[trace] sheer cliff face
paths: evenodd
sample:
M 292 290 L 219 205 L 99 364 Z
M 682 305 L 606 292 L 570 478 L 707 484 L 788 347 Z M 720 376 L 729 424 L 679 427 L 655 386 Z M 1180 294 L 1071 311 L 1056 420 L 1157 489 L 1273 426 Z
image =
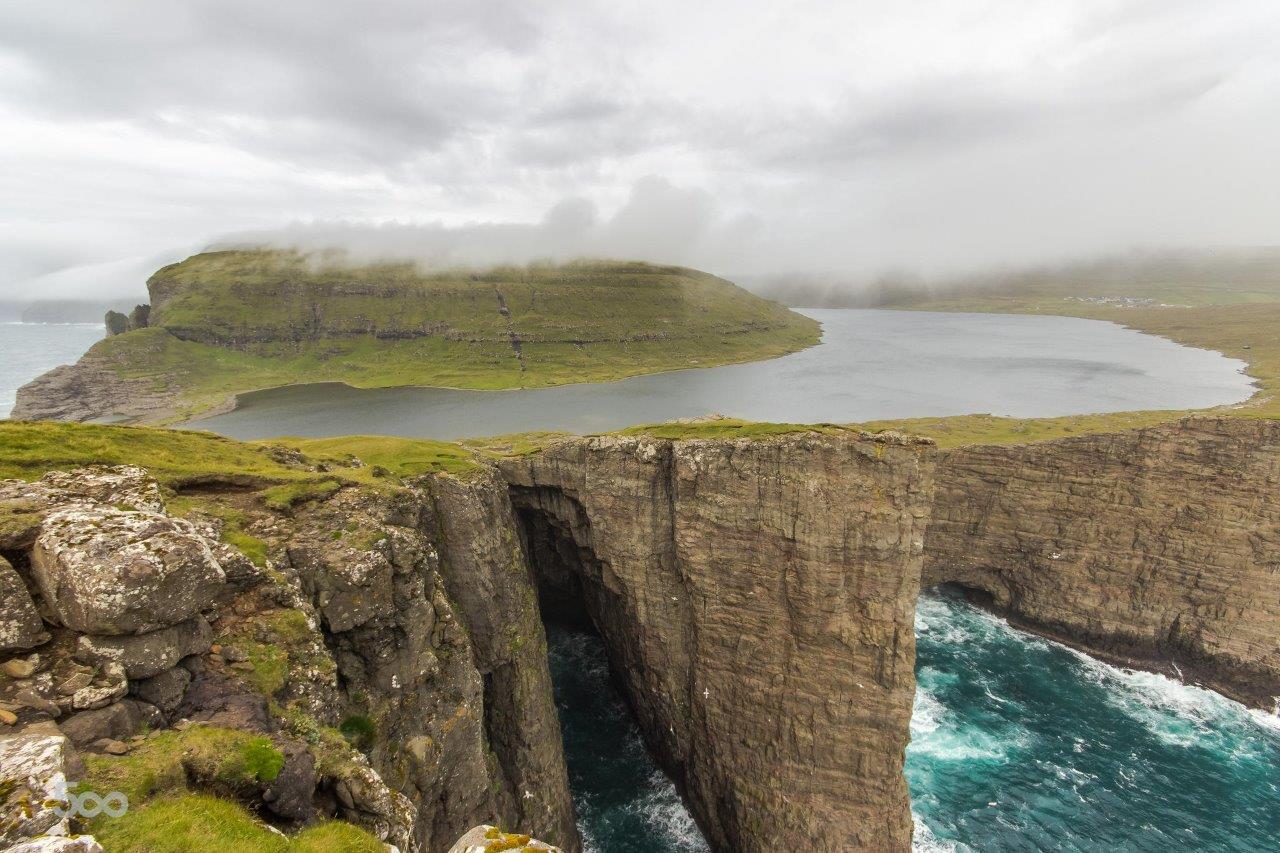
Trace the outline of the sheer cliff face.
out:
M 546 646 L 533 583 L 522 552 L 506 487 L 492 468 L 462 479 L 442 475 L 424 478 L 390 495 L 349 488 L 291 518 L 284 556 L 317 612 L 336 666 L 347 710 L 375 720 L 377 733 L 369 747 L 369 758 L 388 784 L 407 795 L 417 807 L 416 839 L 421 851 L 440 850 L 477 821 L 493 821 L 539 834 L 571 852 L 580 849 L 547 666 Z
M 1032 626 L 1102 654 L 1149 663 L 1174 660 L 1191 676 L 1251 704 L 1272 708 L 1280 688 L 1280 422 L 1199 417 L 1160 427 L 1019 446 L 979 446 L 948 451 L 940 459 L 933 516 L 926 538 L 925 586 L 951 580 L 991 593 L 996 606 Z
M 929 443 L 892 436 L 871 438 L 850 434 L 807 434 L 752 441 L 683 441 L 606 437 L 569 442 L 502 464 L 544 592 L 544 609 L 580 605 L 601 633 L 648 743 L 681 787 L 715 849 L 742 851 L 797 849 L 907 850 L 912 836 L 908 794 L 902 771 L 914 690 L 913 622 L 930 488 Z

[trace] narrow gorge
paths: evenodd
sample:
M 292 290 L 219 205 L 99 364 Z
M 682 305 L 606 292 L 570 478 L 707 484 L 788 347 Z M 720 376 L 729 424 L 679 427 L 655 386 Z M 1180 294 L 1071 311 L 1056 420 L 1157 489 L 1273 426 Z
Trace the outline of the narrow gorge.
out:
M 65 735 L 66 770 L 96 785 L 132 785 L 127 769 L 160 742 L 182 759 L 137 796 L 214 788 L 286 830 L 325 816 L 341 818 L 404 850 L 442 851 L 478 822 L 529 832 L 570 852 L 581 849 L 548 670 L 544 620 L 590 624 L 604 641 L 614 675 L 651 749 L 715 850 L 908 850 L 913 827 L 903 765 L 915 688 L 915 608 L 921 585 L 959 582 L 1020 623 L 1103 656 L 1176 671 L 1266 709 L 1280 690 L 1280 426 L 1270 421 L 1199 417 L 1153 428 L 1020 445 L 937 449 L 930 440 L 824 426 L 725 439 L 640 434 L 560 439 L 523 453 L 476 456 L 451 470 L 408 476 L 400 483 L 335 479 L 335 462 L 207 437 L 209 456 L 238 447 L 287 484 L 265 487 L 260 473 L 151 474 L 137 467 L 53 471 L 34 481 L 6 480 L 0 488 L 0 577 L 7 589 L 0 625 L 5 660 L 0 692 L 9 730 L 33 738 Z M 231 748 L 252 735 L 281 756 L 277 776 L 225 783 L 226 768 L 199 757 L 197 737 Z M 195 441 L 179 433 L 145 433 L 161 441 Z M 76 580 L 87 560 L 99 565 L 92 578 Z M 96 427 L 112 437 L 144 433 Z

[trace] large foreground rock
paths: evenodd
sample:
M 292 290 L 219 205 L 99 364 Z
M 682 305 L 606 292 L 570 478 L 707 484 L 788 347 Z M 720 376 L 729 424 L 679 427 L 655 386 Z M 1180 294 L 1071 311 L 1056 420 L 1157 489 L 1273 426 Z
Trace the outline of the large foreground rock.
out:
M 480 825 L 471 829 L 453 845 L 448 853 L 488 853 L 501 850 L 540 851 L 547 853 L 561 853 L 560 848 L 549 845 L 525 835 L 513 833 L 506 833 L 491 825 Z
M 99 505 L 72 505 L 46 515 L 32 553 L 32 570 L 47 604 L 65 626 L 88 634 L 115 635 L 152 632 L 191 618 L 212 601 L 225 583 L 225 576 L 207 541 L 188 522 L 154 513 L 122 510 Z

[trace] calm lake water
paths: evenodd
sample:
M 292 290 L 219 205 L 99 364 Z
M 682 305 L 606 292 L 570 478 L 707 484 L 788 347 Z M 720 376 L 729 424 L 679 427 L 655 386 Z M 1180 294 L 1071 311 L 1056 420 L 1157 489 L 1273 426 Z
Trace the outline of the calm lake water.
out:
M 644 376 L 615 382 L 531 390 L 488 392 L 409 388 L 359 390 L 338 384 L 294 386 L 242 395 L 238 410 L 189 424 L 245 440 L 287 435 L 311 437 L 350 434 L 380 434 L 447 439 L 537 430 L 593 433 L 639 424 L 715 413 L 755 420 L 791 422 L 835 422 L 972 413 L 1032 417 L 1156 408 L 1177 409 L 1213 406 L 1245 400 L 1253 391 L 1241 362 L 1103 322 L 1055 317 L 835 309 L 805 311 L 823 323 L 823 344 L 799 353 L 763 362 Z

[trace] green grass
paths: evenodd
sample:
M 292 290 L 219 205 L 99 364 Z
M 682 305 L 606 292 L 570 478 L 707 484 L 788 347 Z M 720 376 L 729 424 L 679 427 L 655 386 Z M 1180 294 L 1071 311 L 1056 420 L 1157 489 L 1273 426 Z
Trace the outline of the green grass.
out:
M 661 424 L 639 425 L 612 433 L 619 435 L 646 435 L 656 438 L 677 440 L 702 439 L 732 440 L 741 438 L 760 439 L 774 436 L 808 432 L 812 433 L 837 434 L 851 431 L 848 427 L 832 424 L 798 424 L 757 422 L 728 418 L 666 422 Z
M 583 262 L 488 270 L 423 273 L 407 263 L 348 267 L 287 252 L 233 251 L 201 254 L 156 272 L 149 283 L 153 300 L 152 327 L 104 339 L 89 351 L 125 377 L 149 379 L 156 389 L 179 400 L 162 422 L 183 420 L 227 403 L 235 393 L 302 382 L 342 382 L 357 387 L 427 386 L 492 390 L 610 380 L 640 374 L 769 358 L 817 344 L 821 332 L 816 322 L 708 274 L 683 268 L 620 262 Z M 519 355 L 511 343 L 513 333 L 521 340 Z M 508 313 L 499 313 L 499 293 Z
M 307 439 L 291 438 L 272 439 L 271 444 L 286 446 L 298 450 L 310 458 L 331 461 L 338 465 L 349 464 L 353 456 L 370 469 L 376 466 L 396 478 L 408 478 L 428 473 L 443 472 L 464 475 L 479 469 L 473 454 L 460 444 L 422 439 L 411 439 L 381 436 L 347 436 L 338 438 Z
M 304 481 L 287 483 L 265 489 L 260 493 L 264 503 L 268 508 L 278 511 L 287 511 L 300 504 L 328 498 L 341 488 L 341 484 L 335 479 L 328 478 L 316 481 Z
M 264 499 L 274 508 L 286 508 L 301 501 L 322 498 L 336 490 L 342 482 L 379 485 L 390 479 L 439 472 L 462 474 L 477 468 L 470 450 L 460 444 L 427 440 L 372 437 L 321 439 L 284 439 L 258 443 L 243 443 L 206 432 L 57 422 L 0 421 L 0 477 L 33 480 L 48 472 L 90 465 L 137 465 L 146 468 L 163 484 L 175 486 L 219 478 L 265 487 Z M 283 446 L 302 451 L 310 463 L 332 463 L 333 470 L 326 472 L 287 465 L 271 457 L 272 449 Z M 388 474 L 378 477 L 374 466 L 381 466 Z M 365 465 L 352 466 L 351 457 L 358 457 Z M 245 539 L 240 539 L 254 551 L 258 547 Z
M 68 423 L 0 421 L 0 478 L 36 479 L 47 472 L 94 464 L 144 466 L 163 483 L 180 484 L 202 477 L 223 476 L 266 482 L 315 478 L 315 473 L 286 466 L 272 459 L 265 448 L 219 437 L 209 433 Z
M 386 848 L 375 836 L 356 826 L 339 821 L 325 821 L 307 829 L 292 838 L 286 838 L 266 828 L 238 804 L 207 795 L 189 794 L 162 799 L 130 811 L 120 818 L 99 821 L 94 834 L 105 849 L 117 853 L 220 853 L 224 851 L 243 851 L 247 853 L 384 853 Z
M 86 788 L 102 793 L 121 791 L 128 796 L 130 803 L 138 804 L 161 794 L 188 791 L 190 778 L 197 778 L 206 784 L 229 790 L 243 789 L 274 780 L 283 765 L 283 756 L 266 737 L 215 727 L 193 726 L 182 731 L 169 730 L 142 742 L 124 756 L 88 755 L 84 757 L 87 773 L 82 783 Z

